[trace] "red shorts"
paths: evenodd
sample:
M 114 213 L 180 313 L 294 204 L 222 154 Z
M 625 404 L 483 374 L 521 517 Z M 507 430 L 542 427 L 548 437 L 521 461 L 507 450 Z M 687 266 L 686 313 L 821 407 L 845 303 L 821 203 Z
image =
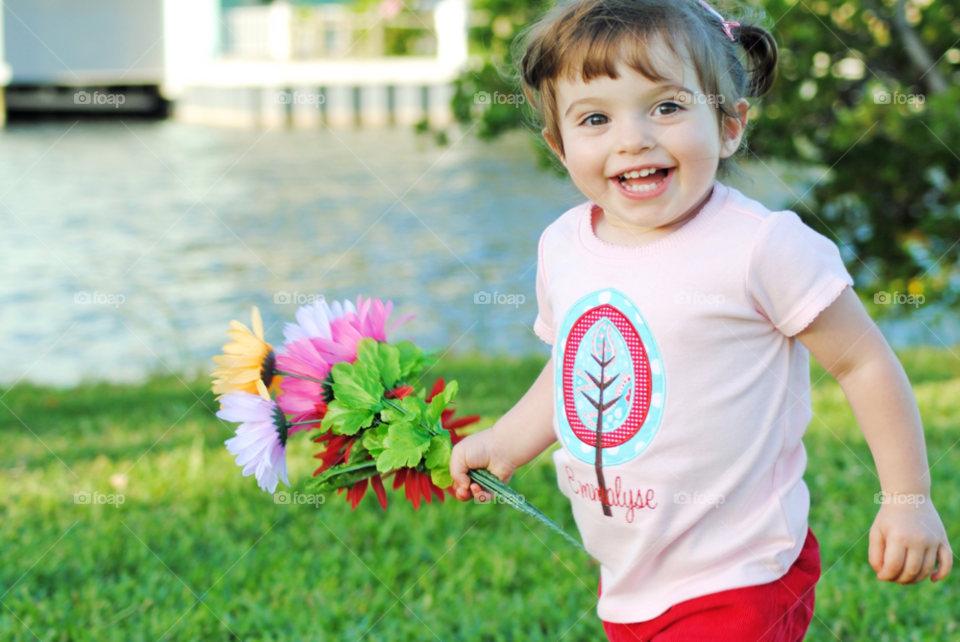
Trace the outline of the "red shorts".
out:
M 814 589 L 821 573 L 819 545 L 810 529 L 799 557 L 784 576 L 771 583 L 728 590 L 699 597 L 676 604 L 652 620 L 626 624 L 602 622 L 609 641 L 614 642 L 799 642 L 803 640 L 813 616 L 815 597 Z

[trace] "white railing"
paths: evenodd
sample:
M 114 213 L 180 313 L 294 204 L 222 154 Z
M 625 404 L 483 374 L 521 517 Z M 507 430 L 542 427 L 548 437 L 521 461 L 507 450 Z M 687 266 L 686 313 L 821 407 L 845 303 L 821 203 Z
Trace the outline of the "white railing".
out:
M 334 4 L 297 8 L 283 1 L 260 7 L 238 7 L 225 11 L 224 58 L 236 60 L 308 61 L 381 58 L 404 53 L 417 56 L 439 57 L 449 64 L 455 64 L 466 56 L 465 0 L 442 0 L 430 11 L 401 11 L 393 15 L 385 15 L 379 10 L 357 13 L 345 4 Z M 388 37 L 405 43 L 403 52 L 392 51 Z

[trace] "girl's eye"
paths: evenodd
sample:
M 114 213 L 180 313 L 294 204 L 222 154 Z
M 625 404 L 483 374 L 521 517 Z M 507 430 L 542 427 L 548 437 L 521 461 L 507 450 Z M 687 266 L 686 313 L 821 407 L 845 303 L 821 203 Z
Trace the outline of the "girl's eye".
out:
M 583 125 L 584 124 L 595 126 L 606 124 L 609 120 L 607 117 L 601 114 L 591 114 L 582 121 Z
M 672 115 L 676 113 L 683 108 L 677 103 L 672 101 L 668 101 L 658 105 L 656 109 L 659 110 L 665 108 L 669 111 L 664 112 L 660 112 L 661 115 Z

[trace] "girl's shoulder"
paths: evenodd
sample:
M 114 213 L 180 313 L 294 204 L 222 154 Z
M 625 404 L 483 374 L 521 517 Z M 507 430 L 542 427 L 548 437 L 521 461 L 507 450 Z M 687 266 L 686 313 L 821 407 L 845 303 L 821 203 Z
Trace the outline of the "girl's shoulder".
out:
M 539 254 L 542 260 L 546 246 L 566 248 L 575 243 L 575 239 L 579 233 L 585 216 L 589 216 L 595 204 L 589 200 L 572 207 L 567 210 L 547 226 L 542 233 L 539 240 Z
M 716 187 L 724 190 L 726 194 L 726 198 L 721 212 L 729 217 L 744 217 L 748 219 L 752 219 L 758 224 L 778 212 L 770 209 L 762 203 L 745 195 L 739 190 L 731 186 L 723 184 L 718 181 Z
M 727 187 L 729 194 L 724 210 L 727 216 L 738 218 L 743 221 L 748 221 L 747 225 L 752 245 L 770 245 L 773 251 L 779 251 L 786 246 L 812 242 L 817 243 L 826 243 L 835 247 L 835 243 L 812 228 L 793 209 L 770 209 L 760 202 L 745 195 L 735 188 Z
M 551 233 L 575 232 L 582 218 L 590 213 L 596 205 L 593 201 L 588 200 L 572 207 L 567 210 L 546 227 L 544 234 Z

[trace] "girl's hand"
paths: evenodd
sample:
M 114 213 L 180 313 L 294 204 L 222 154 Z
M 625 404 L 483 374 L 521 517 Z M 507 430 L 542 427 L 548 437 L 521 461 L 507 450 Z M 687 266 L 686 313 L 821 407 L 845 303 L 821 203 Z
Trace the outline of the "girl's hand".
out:
M 462 501 L 467 501 L 473 498 L 486 502 L 492 500 L 492 494 L 485 490 L 478 484 L 472 481 L 467 474 L 467 470 L 485 468 L 502 480 L 507 483 L 517 467 L 499 453 L 497 440 L 493 428 L 469 435 L 453 448 L 450 463 L 450 473 L 454 480 L 456 497 Z
M 918 496 L 924 503 L 886 503 L 882 505 L 870 532 L 869 561 L 880 581 L 892 581 L 903 584 L 913 584 L 921 582 L 930 576 L 933 583 L 943 579 L 952 571 L 953 555 L 941 519 L 929 498 Z M 939 567 L 931 574 L 939 558 Z

